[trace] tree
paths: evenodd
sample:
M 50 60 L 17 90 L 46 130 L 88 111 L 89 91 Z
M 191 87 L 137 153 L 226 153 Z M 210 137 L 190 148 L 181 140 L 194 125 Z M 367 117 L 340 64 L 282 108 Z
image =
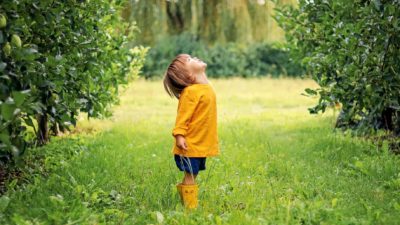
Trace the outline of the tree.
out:
M 141 44 L 152 45 L 156 43 L 161 39 L 174 35 L 181 34 L 187 32 L 197 37 L 208 45 L 212 45 L 216 43 L 222 44 L 232 42 L 247 44 L 254 42 L 261 42 L 267 40 L 271 42 L 276 41 L 280 41 L 283 37 L 283 31 L 272 18 L 273 10 L 276 4 L 270 0 L 209 0 L 197 1 L 193 0 L 189 1 L 147 0 L 132 0 L 126 6 L 127 10 L 131 13 L 131 19 L 137 21 L 137 25 L 141 31 L 141 35 L 136 41 Z M 278 0 L 277 4 L 294 4 L 296 0 Z
M 400 132 L 400 9 L 398 0 L 376 0 L 372 1 L 362 0 L 316 0 L 312 1 L 300 0 L 298 7 L 284 6 L 276 10 L 279 14 L 275 17 L 286 32 L 286 37 L 294 57 L 301 61 L 314 80 L 319 84 L 321 88 L 305 90 L 308 95 L 319 95 L 319 101 L 317 105 L 309 109 L 311 113 L 324 112 L 329 104 L 340 102 L 342 106 L 342 112 L 338 119 L 337 125 L 346 129 L 350 128 L 361 134 L 369 134 L 382 128 L 399 136 Z
M 81 112 L 87 112 L 89 117 L 105 118 L 111 115 L 110 105 L 118 103 L 118 86 L 126 83 L 137 74 L 137 69 L 141 67 L 145 51 L 141 49 L 134 50 L 125 47 L 131 29 L 126 22 L 122 21 L 118 13 L 124 1 L 102 1 L 98 0 L 86 1 L 69 0 L 65 1 L 41 1 L 21 0 L 19 1 L 3 1 L 0 6 L 0 46 L 2 50 L 0 56 L 0 157 L 4 160 L 22 154 L 27 145 L 27 127 L 31 127 L 36 134 L 38 144 L 45 144 L 49 139 L 50 131 L 57 135 L 58 130 L 68 129 L 72 125 L 76 125 L 76 116 Z

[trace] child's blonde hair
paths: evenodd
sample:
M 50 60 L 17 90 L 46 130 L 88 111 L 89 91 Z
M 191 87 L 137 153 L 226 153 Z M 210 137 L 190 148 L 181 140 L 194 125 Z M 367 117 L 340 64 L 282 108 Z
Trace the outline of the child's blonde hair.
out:
M 180 94 L 184 88 L 192 84 L 193 84 L 193 76 L 191 76 L 191 72 L 190 71 L 186 69 L 185 64 L 187 62 L 187 58 L 191 56 L 187 54 L 178 54 L 173 60 L 168 67 L 168 68 L 165 73 L 163 81 L 164 87 L 166 91 L 171 97 L 175 96 L 178 100 L 180 95 Z

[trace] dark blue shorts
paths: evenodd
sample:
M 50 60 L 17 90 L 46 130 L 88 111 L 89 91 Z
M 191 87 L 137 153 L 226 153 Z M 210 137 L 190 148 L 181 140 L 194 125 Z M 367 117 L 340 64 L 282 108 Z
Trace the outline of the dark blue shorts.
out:
M 186 171 L 189 173 L 198 174 L 200 170 L 205 170 L 206 157 L 186 157 L 175 154 L 174 153 L 174 157 L 176 164 L 180 171 Z

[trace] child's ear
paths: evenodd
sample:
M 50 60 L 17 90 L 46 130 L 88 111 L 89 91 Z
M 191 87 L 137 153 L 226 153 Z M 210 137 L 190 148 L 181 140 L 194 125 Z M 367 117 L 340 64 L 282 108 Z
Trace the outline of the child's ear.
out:
M 189 79 L 191 82 L 192 83 L 196 82 L 195 81 L 195 77 L 194 73 L 190 72 L 190 76 Z

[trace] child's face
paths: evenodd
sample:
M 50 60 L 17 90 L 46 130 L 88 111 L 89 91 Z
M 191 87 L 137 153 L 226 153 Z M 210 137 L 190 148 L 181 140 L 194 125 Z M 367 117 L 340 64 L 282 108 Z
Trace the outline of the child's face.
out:
M 196 57 L 193 57 L 189 55 L 186 56 L 186 61 L 185 65 L 189 71 L 193 72 L 191 73 L 196 73 L 205 71 L 207 64 L 201 60 Z

